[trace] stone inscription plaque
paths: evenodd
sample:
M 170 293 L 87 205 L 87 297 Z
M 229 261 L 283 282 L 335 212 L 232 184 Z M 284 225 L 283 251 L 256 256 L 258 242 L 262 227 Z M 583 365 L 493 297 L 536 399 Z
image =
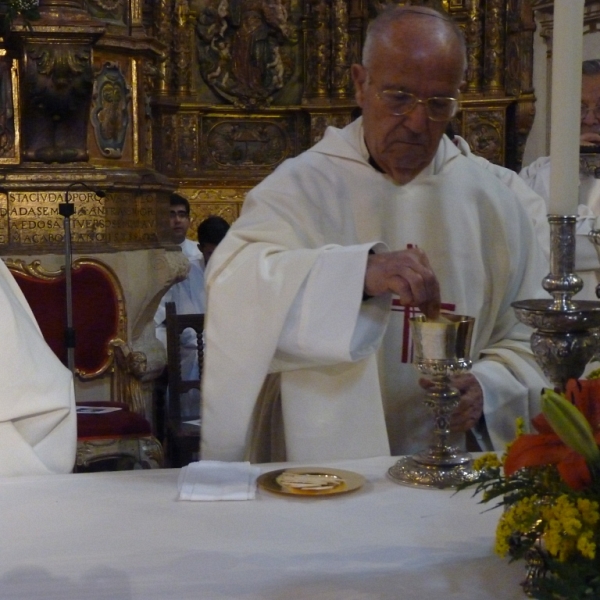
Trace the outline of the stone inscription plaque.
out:
M 85 190 L 69 191 L 69 201 L 75 205 L 75 213 L 71 218 L 71 234 L 74 247 L 100 246 L 95 250 L 102 251 L 102 245 L 112 248 L 153 247 L 158 246 L 156 196 L 152 192 L 140 194 L 125 192 L 110 192 L 102 199 L 93 192 Z M 65 202 L 65 191 L 10 191 L 8 196 L 0 194 L 0 245 L 9 245 L 11 249 L 19 247 L 62 247 L 64 243 L 64 220 L 59 211 L 59 204 Z

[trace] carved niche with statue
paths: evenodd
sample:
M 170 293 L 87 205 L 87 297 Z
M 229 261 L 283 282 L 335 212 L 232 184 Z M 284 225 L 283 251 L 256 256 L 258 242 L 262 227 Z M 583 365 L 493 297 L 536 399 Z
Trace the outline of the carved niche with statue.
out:
M 496 163 L 518 169 L 534 115 L 532 72 L 534 20 L 530 0 L 424 0 L 420 1 L 364 0 L 159 0 L 152 5 L 147 1 L 148 21 L 156 36 L 166 45 L 165 59 L 160 66 L 160 90 L 155 99 L 154 137 L 157 169 L 180 183 L 181 190 L 192 200 L 192 210 L 197 221 L 212 212 L 231 220 L 237 216 L 245 191 L 263 178 L 285 159 L 294 156 L 319 140 L 328 125 L 343 126 L 357 115 L 350 75 L 350 65 L 359 60 L 366 27 L 370 19 L 389 4 L 426 5 L 449 12 L 464 31 L 468 50 L 468 77 L 461 110 L 452 124 L 457 132 L 466 138 L 475 152 Z

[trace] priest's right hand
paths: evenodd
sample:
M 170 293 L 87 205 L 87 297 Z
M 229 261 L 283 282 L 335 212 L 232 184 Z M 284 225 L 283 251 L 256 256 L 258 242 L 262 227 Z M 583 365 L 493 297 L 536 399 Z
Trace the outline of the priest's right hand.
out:
M 400 304 L 404 306 L 418 306 L 428 319 L 438 318 L 440 307 L 440 292 L 439 283 L 430 265 L 426 255 L 421 249 L 414 247 L 405 250 L 368 255 L 365 277 L 364 293 L 369 296 L 378 296 L 391 292 L 398 296 Z

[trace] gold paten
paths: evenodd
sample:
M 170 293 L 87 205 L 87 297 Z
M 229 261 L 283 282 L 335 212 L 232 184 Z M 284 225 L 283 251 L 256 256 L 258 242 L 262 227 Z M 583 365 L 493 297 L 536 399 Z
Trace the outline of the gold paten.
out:
M 312 497 L 322 497 L 342 494 L 354 491 L 360 489 L 365 483 L 365 478 L 360 474 L 350 471 L 338 469 L 319 467 L 296 467 L 294 468 L 280 469 L 264 473 L 258 477 L 257 482 L 258 487 L 267 491 L 278 494 L 295 496 L 307 498 Z M 323 475 L 341 480 L 340 484 L 328 489 L 309 491 L 311 490 L 297 490 L 291 491 L 281 486 L 277 480 L 283 472 L 301 474 L 314 474 Z

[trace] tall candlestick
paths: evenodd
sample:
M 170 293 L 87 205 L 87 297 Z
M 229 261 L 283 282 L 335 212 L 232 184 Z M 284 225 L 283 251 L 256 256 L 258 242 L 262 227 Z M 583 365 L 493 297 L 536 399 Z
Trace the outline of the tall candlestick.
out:
M 577 214 L 579 178 L 580 117 L 580 95 L 581 91 L 584 0 L 554 0 L 554 16 L 552 46 L 551 126 L 551 142 L 550 147 L 551 165 L 549 210 L 550 214 L 569 215 Z

